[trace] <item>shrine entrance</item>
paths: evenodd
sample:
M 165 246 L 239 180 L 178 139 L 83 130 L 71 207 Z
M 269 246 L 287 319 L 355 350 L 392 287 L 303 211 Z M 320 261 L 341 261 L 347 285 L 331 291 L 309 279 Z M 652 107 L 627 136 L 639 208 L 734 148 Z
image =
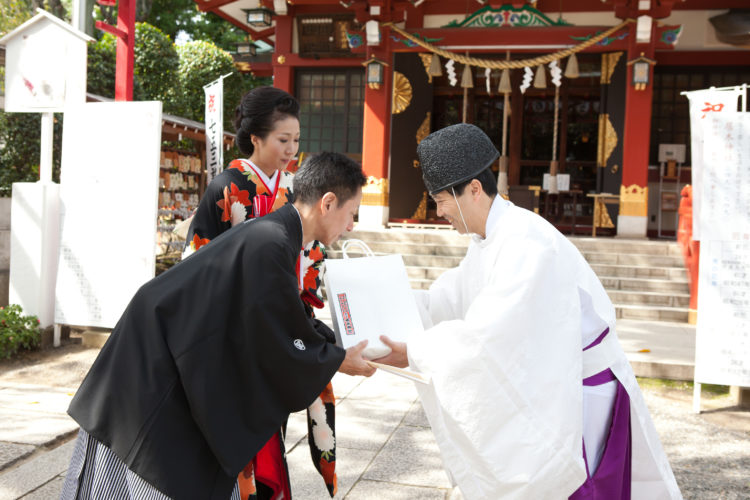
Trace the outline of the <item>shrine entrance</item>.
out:
M 509 195 L 515 203 L 538 212 L 564 232 L 590 234 L 594 209 L 593 199 L 586 194 L 601 192 L 603 174 L 597 166 L 601 116 L 604 111 L 601 78 L 601 54 L 584 54 L 579 57 L 580 77 L 573 79 L 563 79 L 559 94 L 559 106 L 556 151 L 559 164 L 558 174 L 569 175 L 568 187 L 557 194 L 548 194 L 544 188 L 544 174 L 549 173 L 553 150 L 555 88 L 549 80 L 545 89 L 530 87 L 523 93 L 519 90 L 521 71 L 511 72 L 513 83 L 509 101 L 506 152 L 509 158 Z M 504 95 L 497 92 L 497 79 L 493 79 L 488 93 L 483 70 L 479 69 L 474 74 L 475 87 L 466 90 L 466 122 L 479 126 L 491 139 L 497 148 L 502 153 Z M 432 131 L 463 121 L 464 89 L 451 85 L 446 75 L 433 79 Z M 430 221 L 436 217 L 433 204 L 428 199 L 426 215 Z M 497 172 L 498 164 L 492 167 Z

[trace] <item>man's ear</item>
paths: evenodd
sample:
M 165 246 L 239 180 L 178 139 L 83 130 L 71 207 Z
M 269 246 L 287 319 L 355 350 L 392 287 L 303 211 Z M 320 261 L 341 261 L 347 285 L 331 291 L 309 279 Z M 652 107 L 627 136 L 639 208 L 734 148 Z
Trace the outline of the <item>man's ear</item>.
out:
M 483 191 L 481 183 L 478 179 L 472 179 L 471 183 L 470 183 L 472 199 L 473 197 L 476 201 L 479 197 Z
M 324 215 L 328 212 L 334 208 L 337 201 L 336 195 L 332 192 L 327 192 L 321 197 L 320 204 L 321 211 Z

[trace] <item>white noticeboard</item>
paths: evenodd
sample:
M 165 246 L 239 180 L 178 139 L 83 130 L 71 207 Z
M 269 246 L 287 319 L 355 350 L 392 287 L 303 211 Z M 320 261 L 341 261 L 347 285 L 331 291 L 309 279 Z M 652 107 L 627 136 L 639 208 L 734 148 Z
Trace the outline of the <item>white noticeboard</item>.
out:
M 750 113 L 720 113 L 709 118 L 704 129 L 701 223 L 701 251 L 699 269 L 698 318 L 696 343 L 695 386 L 699 386 L 699 382 L 750 387 Z
M 378 339 L 383 334 L 395 341 L 405 342 L 412 333 L 424 331 L 415 298 L 411 289 L 401 255 L 389 255 L 384 256 L 327 260 L 324 280 L 338 345 L 347 348 L 367 339 L 369 344 L 362 355 L 369 359 L 374 359 L 387 355 L 391 350 Z
M 733 114 L 737 112 L 737 103 L 742 91 L 740 87 L 733 89 L 708 89 L 693 91 L 685 93 L 689 100 L 691 143 L 691 172 L 693 191 L 693 214 L 701 214 L 702 197 L 704 150 L 704 131 L 709 119 L 718 114 Z M 698 241 L 703 238 L 701 223 L 698 216 L 693 216 L 693 240 Z
M 111 102 L 86 104 L 66 111 L 60 185 L 61 238 L 56 290 L 55 323 L 113 328 L 138 287 L 154 276 L 162 102 Z

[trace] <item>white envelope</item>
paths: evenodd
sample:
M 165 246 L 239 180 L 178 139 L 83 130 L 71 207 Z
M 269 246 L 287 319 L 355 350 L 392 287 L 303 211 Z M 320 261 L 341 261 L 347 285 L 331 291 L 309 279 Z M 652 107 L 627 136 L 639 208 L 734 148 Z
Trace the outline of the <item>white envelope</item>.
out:
M 356 258 L 334 259 L 326 259 L 326 270 L 324 274 L 324 282 L 338 345 L 344 348 L 350 347 L 365 339 L 369 341 L 367 348 L 363 352 L 363 356 L 368 359 L 376 359 L 390 353 L 390 349 L 379 340 L 380 335 L 385 335 L 395 341 L 406 342 L 411 333 L 423 331 L 423 327 L 401 255 L 388 255 Z

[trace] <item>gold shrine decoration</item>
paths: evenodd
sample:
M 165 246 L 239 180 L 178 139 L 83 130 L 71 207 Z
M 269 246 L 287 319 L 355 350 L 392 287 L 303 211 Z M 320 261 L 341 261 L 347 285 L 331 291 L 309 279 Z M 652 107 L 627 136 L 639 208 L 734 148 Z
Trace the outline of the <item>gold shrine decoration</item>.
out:
M 612 75 L 618 62 L 620 58 L 623 54 L 623 52 L 616 52 L 612 53 L 608 53 L 602 54 L 600 84 L 610 84 L 611 82 Z
M 594 211 L 594 226 L 598 228 L 613 228 L 615 227 L 610 217 L 604 201 L 600 198 L 596 198 L 595 201 L 596 205 Z
M 432 83 L 433 76 L 430 74 L 429 69 L 432 62 L 432 55 L 427 53 L 418 53 L 421 59 L 424 66 L 425 72 L 428 78 L 428 83 Z
M 379 206 L 383 207 L 388 206 L 388 202 L 389 198 L 388 193 L 388 179 L 379 179 L 373 176 L 369 176 L 365 185 L 362 190 L 363 194 L 362 198 L 361 205 L 372 206 Z
M 648 187 L 641 187 L 636 184 L 628 186 L 621 185 L 620 196 L 620 205 L 619 214 L 623 216 L 630 216 L 647 217 L 648 209 Z
M 427 216 L 427 192 L 425 191 L 419 204 L 415 211 L 410 218 L 416 220 L 426 220 Z
M 517 69 L 547 64 L 555 60 L 563 59 L 573 54 L 584 50 L 611 35 L 635 21 L 634 19 L 626 19 L 622 23 L 592 37 L 575 46 L 567 48 L 557 52 L 529 59 L 519 60 L 496 60 L 471 57 L 441 49 L 414 36 L 392 23 L 383 23 L 382 26 L 387 26 L 400 35 L 432 53 L 453 60 L 462 64 L 493 69 L 503 69 L 508 68 Z
M 401 113 L 408 108 L 412 99 L 412 87 L 407 77 L 398 71 L 393 71 L 394 79 L 393 85 L 392 108 L 392 113 L 393 115 Z
M 420 144 L 430 133 L 431 117 L 431 113 L 429 110 L 426 114 L 425 118 L 422 123 L 418 129 L 415 137 L 417 144 Z
M 597 148 L 597 166 L 603 168 L 607 166 L 607 162 L 618 142 L 618 137 L 613 125 L 610 120 L 608 113 L 603 113 L 599 115 L 598 137 Z

